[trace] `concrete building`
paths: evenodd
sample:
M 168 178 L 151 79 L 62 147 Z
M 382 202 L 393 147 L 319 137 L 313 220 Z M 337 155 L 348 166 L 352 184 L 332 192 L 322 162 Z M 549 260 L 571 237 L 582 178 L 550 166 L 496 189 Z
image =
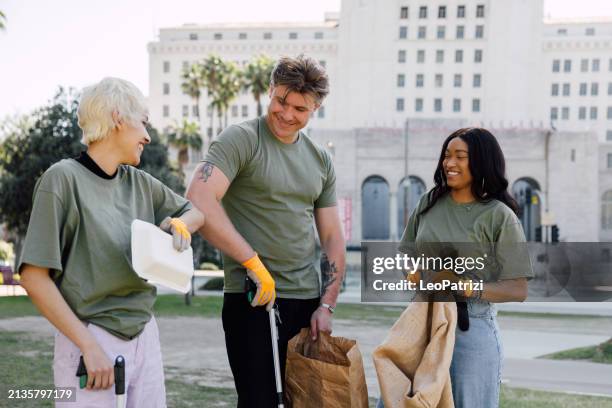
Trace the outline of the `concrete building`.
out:
M 536 225 L 555 222 L 561 229 L 561 238 L 570 241 L 612 240 L 612 142 L 612 48 L 612 19 L 593 19 L 586 21 L 544 21 L 542 0 L 444 0 L 434 1 L 400 0 L 342 0 L 340 14 L 328 14 L 321 23 L 301 23 L 186 25 L 161 30 L 159 40 L 148 45 L 150 60 L 150 82 L 149 97 L 152 123 L 162 131 L 183 117 L 194 119 L 193 101 L 181 91 L 180 73 L 192 63 L 213 53 L 242 65 L 262 52 L 274 57 L 304 53 L 318 59 L 329 71 L 332 93 L 310 123 L 308 133 L 333 153 L 337 169 L 340 209 L 349 242 L 356 243 L 363 239 L 397 239 L 418 196 L 430 188 L 442 138 L 461 126 L 479 125 L 493 130 L 505 151 L 512 192 L 522 205 L 528 207 L 523 220 L 528 238 L 534 239 Z M 250 94 L 242 93 L 229 109 L 228 125 L 256 116 L 255 102 Z M 203 113 L 201 121 L 206 134 L 212 136 L 220 125 Z M 369 223 L 363 213 L 377 213 L 376 224 Z M 186 170 L 189 174 L 200 155 L 194 154 Z M 200 102 L 200 112 L 205 112 L 208 102 L 205 94 Z

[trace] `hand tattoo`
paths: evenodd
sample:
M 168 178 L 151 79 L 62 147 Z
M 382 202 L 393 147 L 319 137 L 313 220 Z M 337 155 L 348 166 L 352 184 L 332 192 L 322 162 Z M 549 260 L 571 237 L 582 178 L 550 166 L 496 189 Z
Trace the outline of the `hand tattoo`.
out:
M 207 162 L 206 161 L 202 167 L 201 166 L 199 177 L 203 182 L 207 182 L 208 179 L 212 174 L 214 167 L 211 163 Z
M 324 253 L 321 260 L 322 285 L 321 292 L 321 297 L 324 296 L 329 286 L 336 281 L 337 268 L 335 262 L 330 262 L 326 254 Z

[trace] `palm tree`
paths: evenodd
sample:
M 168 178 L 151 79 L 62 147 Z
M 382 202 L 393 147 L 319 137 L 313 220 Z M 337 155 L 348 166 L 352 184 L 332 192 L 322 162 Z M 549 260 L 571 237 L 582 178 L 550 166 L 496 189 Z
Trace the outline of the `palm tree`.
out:
M 223 65 L 223 74 L 221 80 L 221 85 L 218 90 L 216 97 L 218 99 L 218 103 L 224 115 L 224 127 L 227 127 L 228 123 L 228 112 L 231 102 L 236 98 L 243 87 L 242 74 L 239 68 L 232 62 L 225 62 Z
M 182 80 L 181 86 L 182 92 L 191 97 L 196 108 L 195 115 L 198 126 L 202 129 L 203 128 L 200 116 L 200 101 L 202 90 L 204 86 L 203 69 L 202 65 L 197 62 L 189 66 L 189 68 L 183 71 L 181 76 Z
M 268 56 L 263 54 L 250 61 L 245 68 L 243 75 L 244 80 L 243 84 L 245 89 L 250 90 L 257 104 L 257 115 L 262 116 L 261 96 L 266 93 L 269 87 L 271 74 L 274 67 L 274 60 Z
M 167 137 L 168 143 L 178 149 L 178 153 L 177 158 L 181 172 L 183 167 L 189 160 L 188 152 L 190 148 L 197 150 L 201 149 L 203 144 L 198 123 L 189 121 L 185 118 L 180 124 L 175 123 Z
M 1 10 L 0 12 L 0 30 L 5 30 L 6 26 L 6 16 Z
M 210 100 L 209 105 L 212 108 L 210 114 L 210 123 L 214 133 L 214 120 L 213 122 L 215 108 L 217 109 L 219 118 L 219 126 L 221 126 L 221 120 L 222 114 L 219 110 L 222 107 L 218 97 L 223 79 L 223 67 L 224 63 L 222 59 L 216 55 L 211 54 L 201 62 L 202 72 L 203 87 L 207 89 L 207 94 Z

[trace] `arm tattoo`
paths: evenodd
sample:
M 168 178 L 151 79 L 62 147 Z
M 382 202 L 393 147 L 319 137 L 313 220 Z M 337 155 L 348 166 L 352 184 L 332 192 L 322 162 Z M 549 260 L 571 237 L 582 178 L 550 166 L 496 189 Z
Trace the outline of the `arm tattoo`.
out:
M 335 262 L 330 262 L 328 258 L 327 254 L 324 253 L 321 260 L 322 285 L 321 294 L 322 298 L 331 284 L 332 285 L 336 280 L 337 268 Z
M 208 179 L 212 174 L 214 167 L 211 163 L 207 162 L 205 162 L 203 166 L 201 168 L 199 174 L 199 179 L 203 181 L 203 182 L 207 182 Z

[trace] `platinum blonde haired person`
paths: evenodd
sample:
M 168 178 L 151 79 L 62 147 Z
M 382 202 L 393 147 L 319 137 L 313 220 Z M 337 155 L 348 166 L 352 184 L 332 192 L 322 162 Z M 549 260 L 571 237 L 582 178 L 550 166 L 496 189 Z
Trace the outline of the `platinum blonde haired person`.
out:
M 136 168 L 150 139 L 146 129 L 147 111 L 142 93 L 130 82 L 116 78 L 107 78 L 83 90 L 78 111 L 79 125 L 83 132 L 83 143 L 88 147 L 78 158 L 61 160 L 50 167 L 39 179 L 34 190 L 32 211 L 19 267 L 22 285 L 40 312 L 56 329 L 53 369 L 55 387 L 76 387 L 76 402 L 65 403 L 70 407 L 102 407 L 115 406 L 113 362 L 117 355 L 124 355 L 126 362 L 125 384 L 128 407 L 166 407 L 164 379 L 158 330 L 153 314 L 156 288 L 139 277 L 132 268 L 130 251 L 131 221 L 138 219 L 153 223 L 172 235 L 174 248 L 181 252 L 189 247 L 192 233 L 204 225 L 204 215 L 188 202 L 150 175 Z M 81 355 L 87 371 L 87 386 L 81 390 L 76 374 Z

